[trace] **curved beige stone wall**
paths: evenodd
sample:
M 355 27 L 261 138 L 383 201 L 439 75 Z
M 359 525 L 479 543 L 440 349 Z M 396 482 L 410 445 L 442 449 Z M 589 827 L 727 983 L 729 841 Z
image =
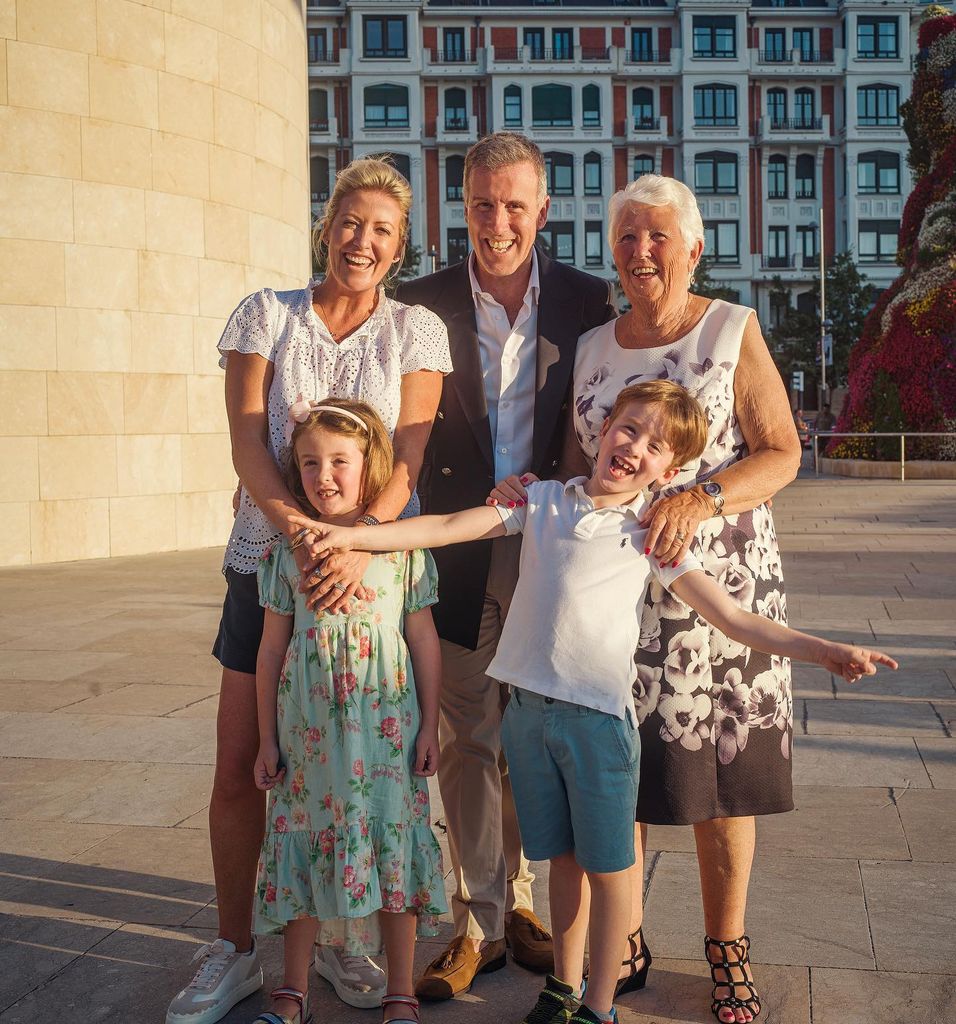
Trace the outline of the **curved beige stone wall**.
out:
M 220 544 L 229 533 L 233 479 L 215 344 L 225 318 L 245 294 L 258 288 L 301 285 L 309 270 L 308 118 L 305 25 L 302 0 L 0 0 L 0 521 L 0 565 L 134 554 Z

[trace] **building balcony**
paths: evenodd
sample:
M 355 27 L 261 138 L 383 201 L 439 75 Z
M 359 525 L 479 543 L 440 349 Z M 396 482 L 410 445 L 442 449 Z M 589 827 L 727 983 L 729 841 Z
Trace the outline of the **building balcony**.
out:
M 761 255 L 760 260 L 760 265 L 762 270 L 791 270 L 796 268 L 796 255 L 773 256 Z
M 787 118 L 780 119 L 765 116 L 756 121 L 754 133 L 760 142 L 779 142 L 822 140 L 829 137 L 831 132 L 831 119 L 828 114 L 821 117 Z
M 310 121 L 309 128 L 309 138 L 311 144 L 328 145 L 333 144 L 337 144 L 339 140 L 338 123 L 336 117 L 331 117 L 325 120 Z
M 834 50 L 818 50 L 810 51 L 798 49 L 790 50 L 751 50 L 750 72 L 755 75 L 773 77 L 781 76 L 803 78 L 841 75 L 846 72 L 847 51 L 841 48 Z
M 472 144 L 478 140 L 477 117 L 473 115 L 465 118 L 454 118 L 440 117 L 436 124 L 436 136 L 438 142 L 446 144 L 451 143 Z
M 633 143 L 644 143 L 650 141 L 667 139 L 669 131 L 668 117 L 636 117 L 632 115 L 627 120 L 627 141 Z
M 513 72 L 520 71 L 566 75 L 571 74 L 593 74 L 599 70 L 614 71 L 617 66 L 617 47 L 587 47 L 575 46 L 569 49 L 546 49 L 529 46 L 515 47 L 490 47 L 489 69 L 500 72 L 509 71 Z
M 440 48 L 426 48 L 423 52 L 423 74 L 427 76 L 460 77 L 483 75 L 487 73 L 487 50 L 483 47 L 473 51 L 463 51 L 438 47 Z
M 308 65 L 308 75 L 311 82 L 326 79 L 331 75 L 339 74 L 344 75 L 350 71 L 351 63 L 351 50 L 346 48 L 339 50 L 325 50 L 313 55 Z

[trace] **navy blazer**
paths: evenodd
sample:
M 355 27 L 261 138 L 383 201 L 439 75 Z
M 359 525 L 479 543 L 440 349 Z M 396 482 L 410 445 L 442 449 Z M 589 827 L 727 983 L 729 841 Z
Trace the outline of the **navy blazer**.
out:
M 482 377 L 475 311 L 467 262 L 400 285 L 395 297 L 403 303 L 424 305 L 442 318 L 448 330 L 453 372 L 446 378 L 418 484 L 423 513 L 443 514 L 483 504 L 494 484 L 493 443 Z M 533 435 L 531 471 L 543 479 L 554 475 L 565 433 L 575 353 L 579 336 L 616 316 L 610 283 L 550 259 L 538 248 L 539 297 L 537 323 L 537 369 Z M 476 648 L 491 556 L 491 541 L 478 541 L 434 550 L 439 573 L 439 603 L 433 610 L 439 636 L 463 647 Z

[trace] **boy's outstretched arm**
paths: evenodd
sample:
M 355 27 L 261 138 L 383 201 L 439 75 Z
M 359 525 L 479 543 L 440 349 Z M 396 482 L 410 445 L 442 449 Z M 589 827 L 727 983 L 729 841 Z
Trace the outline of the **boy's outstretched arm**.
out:
M 686 572 L 668 587 L 674 594 L 700 614 L 706 621 L 733 639 L 761 652 L 780 655 L 802 661 L 819 664 L 850 682 L 854 682 L 862 676 L 875 674 L 878 663 L 896 670 L 898 662 L 878 651 L 829 641 L 791 629 L 779 623 L 741 609 L 719 585 L 702 571 Z
M 396 551 L 445 546 L 452 544 L 505 536 L 506 529 L 498 512 L 493 507 L 481 506 L 450 514 L 419 516 L 377 526 L 360 525 L 353 528 L 334 526 L 299 515 L 291 517 L 291 521 L 310 530 L 325 546 L 327 551 L 337 550 Z

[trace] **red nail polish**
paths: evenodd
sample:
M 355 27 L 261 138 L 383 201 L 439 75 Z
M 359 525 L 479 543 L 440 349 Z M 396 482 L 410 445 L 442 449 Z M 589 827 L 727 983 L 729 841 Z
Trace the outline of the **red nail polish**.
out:
M 651 549 L 648 547 L 647 546 L 644 550 L 644 554 L 647 555 L 649 555 Z
M 508 507 L 510 508 L 514 508 L 515 507 L 515 503 L 513 501 L 509 501 L 508 503 Z
M 677 562 L 679 561 L 675 561 L 672 563 L 672 567 L 677 567 L 679 563 Z

